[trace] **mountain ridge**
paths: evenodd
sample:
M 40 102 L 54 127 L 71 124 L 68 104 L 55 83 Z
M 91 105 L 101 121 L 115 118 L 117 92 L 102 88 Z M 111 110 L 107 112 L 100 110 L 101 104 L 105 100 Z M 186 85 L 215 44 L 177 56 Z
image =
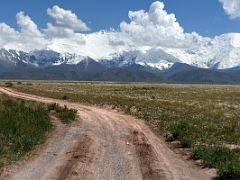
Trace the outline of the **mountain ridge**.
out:
M 2 49 L 0 49 L 0 79 L 40 79 L 45 80 L 49 79 L 58 80 L 82 80 L 111 81 L 134 82 L 161 82 L 184 83 L 211 83 L 236 84 L 240 83 L 240 65 L 224 69 L 218 69 L 218 63 L 208 68 L 204 68 L 185 63 L 181 60 L 161 49 L 156 48 L 145 51 L 131 51 L 127 52 L 125 51 L 120 54 L 114 54 L 111 59 L 92 59 L 91 57 L 68 53 L 63 54 L 52 50 L 38 50 L 27 53 L 22 51 Z

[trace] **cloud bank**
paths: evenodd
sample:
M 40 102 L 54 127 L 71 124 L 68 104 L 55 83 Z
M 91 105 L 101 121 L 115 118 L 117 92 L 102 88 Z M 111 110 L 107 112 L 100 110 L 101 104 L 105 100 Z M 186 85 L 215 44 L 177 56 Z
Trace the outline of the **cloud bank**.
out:
M 199 53 L 205 54 L 209 52 L 208 46 L 212 44 L 212 39 L 198 35 L 196 32 L 186 33 L 177 20 L 175 14 L 169 14 L 164 8 L 164 4 L 158 0 L 150 5 L 149 11 L 140 10 L 138 11 L 129 11 L 129 21 L 124 21 L 120 23 L 119 30 L 104 30 L 92 33 L 84 33 L 91 30 L 86 23 L 77 17 L 75 13 L 57 6 L 47 9 L 47 13 L 51 19 L 47 24 L 45 29 L 39 29 L 36 23 L 28 16 L 23 11 L 16 14 L 17 23 L 20 28 L 19 32 L 5 23 L 0 23 L 0 48 L 24 50 L 28 52 L 37 49 L 51 49 L 60 52 L 76 53 L 85 56 L 89 56 L 97 59 L 110 57 L 112 54 L 126 51 L 143 50 L 148 50 L 152 48 L 156 49 L 160 48 L 167 49 L 170 53 L 173 48 L 175 55 L 181 58 L 184 49 L 188 52 L 188 56 L 184 56 L 185 59 L 192 58 L 196 58 L 194 54 Z M 233 18 L 239 16 L 239 0 L 219 0 L 224 4 L 224 8 L 229 10 L 229 13 Z M 201 51 L 197 50 L 201 47 Z

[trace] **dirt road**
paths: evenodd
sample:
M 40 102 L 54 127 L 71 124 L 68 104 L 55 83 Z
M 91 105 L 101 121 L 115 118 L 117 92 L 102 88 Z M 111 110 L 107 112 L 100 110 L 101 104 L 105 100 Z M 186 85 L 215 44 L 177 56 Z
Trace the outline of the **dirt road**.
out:
M 22 162 L 7 169 L 2 175 L 3 179 L 29 180 L 38 179 L 81 179 L 86 180 L 90 179 L 103 180 L 116 180 L 169 179 L 184 180 L 188 179 L 195 180 L 205 180 L 210 179 L 216 175 L 214 171 L 195 166 L 190 162 L 183 160 L 180 156 L 169 149 L 163 140 L 155 135 L 146 124 L 142 121 L 115 111 L 89 106 L 48 98 L 31 95 L 18 92 L 4 88 L 0 88 L 0 92 L 7 94 L 11 96 L 30 100 L 34 100 L 46 103 L 51 103 L 55 102 L 61 105 L 66 105 L 70 108 L 77 109 L 80 118 L 71 125 L 66 125 L 62 124 L 57 120 L 55 120 L 56 130 L 43 147 L 37 153 L 32 159 L 26 162 Z

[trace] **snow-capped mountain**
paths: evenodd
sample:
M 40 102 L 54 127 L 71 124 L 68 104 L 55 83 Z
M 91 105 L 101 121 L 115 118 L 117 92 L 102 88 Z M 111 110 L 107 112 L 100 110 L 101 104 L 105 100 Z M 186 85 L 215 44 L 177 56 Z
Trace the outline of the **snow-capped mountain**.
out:
M 40 50 L 32 51 L 28 53 L 22 51 L 12 50 L 0 49 L 0 62 L 10 62 L 16 65 L 20 62 L 25 64 L 32 65 L 36 67 L 42 67 L 57 66 L 63 64 L 73 64 L 71 65 L 77 64 L 83 61 L 87 61 L 91 57 L 85 57 L 80 55 L 67 53 L 62 54 L 51 50 Z M 119 54 L 112 54 L 110 59 L 106 59 L 94 60 L 109 67 L 122 67 L 127 66 L 133 64 L 138 64 L 143 66 L 147 66 L 155 68 L 162 70 L 167 69 L 172 65 L 177 62 L 181 62 L 180 60 L 174 57 L 160 49 L 151 49 L 145 52 L 139 51 L 135 51 L 123 52 Z
M 3 64 L 3 62 L 16 65 L 17 63 L 17 62 L 21 61 L 24 62 L 28 62 L 29 60 L 29 58 L 28 53 L 26 53 L 22 51 L 12 50 L 0 49 L 0 62 L 2 62 Z
M 189 82 L 206 82 L 233 83 L 240 82 L 240 34 L 226 34 L 212 39 L 199 41 L 197 46 L 193 46 L 189 48 L 168 48 L 156 47 L 152 48 L 146 47 L 139 49 L 126 50 L 119 52 L 110 54 L 104 57 L 93 58 L 76 53 L 62 52 L 57 52 L 51 49 L 26 52 L 16 50 L 0 49 L 0 78 L 7 78 L 42 79 L 50 79 L 99 80 L 107 80 L 112 74 L 116 81 L 124 80 L 118 77 L 124 76 L 125 80 L 132 75 L 134 80 L 139 81 L 144 79 L 148 81 L 160 81 L 159 78 L 169 81 L 185 82 L 187 77 Z
M 197 45 L 195 46 L 184 48 L 166 48 L 158 47 L 141 50 L 129 51 L 125 51 L 119 54 L 113 54 L 111 59 L 117 60 L 121 60 L 121 63 L 127 64 L 133 62 L 145 66 L 150 66 L 162 70 L 170 68 L 173 64 L 178 63 L 183 63 L 200 68 L 223 69 L 227 69 L 236 67 L 240 66 L 240 33 L 230 33 L 219 36 L 212 39 L 208 39 L 197 43 Z
M 29 52 L 29 53 L 21 51 L 15 50 L 0 49 L 0 62 L 3 63 L 10 63 L 15 66 L 19 63 L 23 63 L 27 65 L 31 65 L 37 67 L 44 67 L 55 66 L 63 64 L 77 64 L 82 61 L 88 59 L 88 57 L 86 57 L 79 55 L 67 53 L 62 54 L 52 50 L 37 50 Z
M 216 65 L 216 68 L 221 69 L 232 68 L 240 65 L 240 35 L 239 33 L 237 34 L 229 34 L 223 35 L 218 37 L 213 40 L 213 50 L 215 53 L 215 55 L 212 61 L 213 65 Z
M 142 51 L 138 50 L 132 51 L 122 51 L 124 52 L 118 54 L 116 53 L 111 55 L 111 59 L 105 60 L 101 60 L 101 62 L 108 65 L 109 66 L 121 67 L 133 64 L 138 64 L 142 66 L 152 67 L 157 69 L 162 70 L 170 68 L 173 64 L 177 62 L 181 62 L 180 60 L 173 56 L 167 53 L 161 49 L 159 48 L 153 48 L 148 50 Z
M 200 42 L 197 46 L 184 49 L 168 49 L 164 49 L 165 51 L 166 52 L 177 58 L 181 60 L 182 63 L 184 63 L 198 67 L 203 68 L 226 69 L 240 66 L 240 33 L 230 33 L 228 34 L 224 34 L 211 39 Z
M 159 48 L 161 47 L 138 49 L 134 50 L 126 51 L 110 54 L 107 58 L 101 57 L 95 59 L 93 58 L 74 53 L 74 54 L 66 52 L 67 53 L 61 53 L 51 50 L 37 50 L 29 52 L 29 53 L 21 51 L 13 50 L 0 49 L 0 61 L 3 62 L 4 61 L 10 63 L 16 64 L 17 62 L 21 62 L 26 64 L 30 64 L 37 67 L 42 67 L 55 66 L 63 64 L 77 64 L 84 60 L 90 58 L 109 67 L 122 67 L 131 64 L 138 64 L 142 66 L 147 66 L 161 70 L 168 69 L 175 63 L 183 63 L 191 65 L 197 67 L 202 68 L 225 69 L 232 68 L 240 66 L 240 33 L 235 33 L 237 34 L 231 33 L 233 34 L 225 34 L 217 37 L 213 39 L 209 39 L 208 41 L 199 42 L 198 46 L 187 48 L 177 49 L 171 48 Z

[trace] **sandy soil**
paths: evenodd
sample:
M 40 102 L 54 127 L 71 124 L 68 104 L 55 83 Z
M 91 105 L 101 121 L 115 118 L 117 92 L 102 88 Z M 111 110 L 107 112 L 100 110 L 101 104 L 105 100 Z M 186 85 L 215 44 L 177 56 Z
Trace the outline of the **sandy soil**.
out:
M 5 179 L 23 180 L 42 179 L 57 179 L 61 180 L 65 179 L 104 180 L 139 180 L 143 179 L 148 180 L 168 179 L 185 180 L 203 180 L 212 179 L 216 174 L 215 170 L 203 169 L 195 165 L 190 161 L 186 161 L 179 155 L 173 152 L 166 144 L 163 139 L 157 137 L 143 121 L 113 110 L 103 109 L 92 106 L 87 106 L 76 103 L 31 95 L 18 92 L 5 88 L 0 88 L 0 92 L 7 94 L 11 96 L 30 100 L 34 100 L 46 103 L 51 103 L 55 102 L 63 106 L 66 105 L 70 108 L 78 109 L 79 119 L 70 125 L 63 125 L 59 120 L 54 120 L 56 127 L 55 131 L 45 144 L 44 147 L 39 149 L 36 155 L 35 154 L 31 160 L 20 162 L 6 169 L 0 178 Z

